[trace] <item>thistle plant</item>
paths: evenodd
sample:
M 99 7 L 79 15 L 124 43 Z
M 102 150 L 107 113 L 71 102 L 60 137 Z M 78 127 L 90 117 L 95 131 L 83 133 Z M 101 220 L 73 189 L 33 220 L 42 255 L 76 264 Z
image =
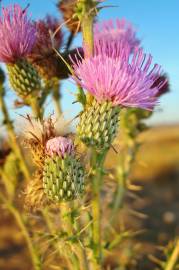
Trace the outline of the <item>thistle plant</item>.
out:
M 0 61 L 6 64 L 9 81 L 13 89 L 26 105 L 32 108 L 34 115 L 26 114 L 22 119 L 23 126 L 18 135 L 22 144 L 18 143 L 15 131 L 4 98 L 6 90 L 4 84 L 4 72 L 0 70 L 0 103 L 3 116 L 3 123 L 9 135 L 10 141 L 10 149 L 7 153 L 2 149 L 2 161 L 0 165 L 0 172 L 4 189 L 0 193 L 0 200 L 15 218 L 26 241 L 32 261 L 33 269 L 74 269 L 78 270 L 113 269 L 123 269 L 123 263 L 114 261 L 110 264 L 106 264 L 110 254 L 115 254 L 116 248 L 123 244 L 123 239 L 134 237 L 135 232 L 126 231 L 124 226 L 123 231 L 117 231 L 114 225 L 123 205 L 126 192 L 130 187 L 130 176 L 132 164 L 140 147 L 138 136 L 146 127 L 144 120 L 149 117 L 159 102 L 159 96 L 168 91 L 168 81 L 159 64 L 152 64 L 152 56 L 145 53 L 141 47 L 141 43 L 132 24 L 124 19 L 111 20 L 103 22 L 97 22 L 98 12 L 103 8 L 102 1 L 87 0 L 63 1 L 56 3 L 63 14 L 64 22 L 49 15 L 37 21 L 31 21 L 27 15 L 28 7 L 24 9 L 17 5 L 7 7 L 2 9 L 2 15 L 0 19 Z M 76 101 L 82 104 L 81 112 L 75 117 L 77 121 L 76 128 L 70 128 L 71 121 L 65 121 L 60 104 L 60 81 L 69 77 L 77 86 Z M 112 170 L 105 169 L 105 160 L 110 150 L 115 150 L 118 162 Z M 57 113 L 49 116 L 42 116 L 46 109 L 45 102 L 48 95 L 53 98 Z M 83 44 L 78 48 L 71 50 L 73 39 L 77 32 L 81 32 L 83 39 Z M 118 143 L 125 145 L 125 151 L 117 153 L 115 147 Z M 70 32 L 68 39 L 65 38 L 63 25 L 67 25 Z M 112 189 L 107 185 L 114 184 Z M 19 203 L 19 190 L 21 190 Z

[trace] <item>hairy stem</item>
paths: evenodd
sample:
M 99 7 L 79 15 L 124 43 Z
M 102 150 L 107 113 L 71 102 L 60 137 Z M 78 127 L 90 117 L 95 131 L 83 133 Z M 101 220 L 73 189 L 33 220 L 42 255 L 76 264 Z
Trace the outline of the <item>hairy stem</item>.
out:
M 93 54 L 93 17 L 91 16 L 85 16 L 82 22 L 82 26 L 83 38 L 85 46 L 85 56 L 88 57 Z
M 92 178 L 92 189 L 93 193 L 92 204 L 93 226 L 93 232 L 92 230 L 93 236 L 93 242 L 94 248 L 93 246 L 94 255 L 98 263 L 100 264 L 102 260 L 102 245 L 101 224 L 101 202 L 100 193 L 102 184 L 103 174 L 103 168 L 104 160 L 106 155 L 106 151 L 100 154 L 96 151 L 93 148 L 91 158 L 91 165 L 94 175 Z
M 71 213 L 71 210 L 68 203 L 62 203 L 60 209 L 61 213 L 61 217 L 62 227 L 64 231 L 68 234 L 68 238 L 69 237 L 73 236 L 73 226 L 70 211 Z M 74 252 L 72 250 L 70 258 L 72 263 L 72 268 L 70 269 L 79 270 L 80 270 L 80 263 L 78 258 Z
M 93 41 L 93 27 L 94 15 L 95 17 L 94 12 L 91 12 L 92 6 L 92 1 L 90 0 L 85 0 L 83 4 L 83 14 L 81 22 L 82 33 L 83 35 L 83 40 L 85 47 L 85 55 L 86 57 L 90 57 L 93 53 L 94 42 Z

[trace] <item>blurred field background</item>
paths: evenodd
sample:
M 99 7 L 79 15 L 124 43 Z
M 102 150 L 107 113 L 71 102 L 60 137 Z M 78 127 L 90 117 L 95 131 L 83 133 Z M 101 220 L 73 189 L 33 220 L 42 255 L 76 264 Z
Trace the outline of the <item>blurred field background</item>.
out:
M 122 1 L 106 1 L 110 5 L 119 5 L 114 12 L 114 16 L 126 17 L 136 24 L 139 30 L 141 29 L 144 47 L 154 55 L 154 59 L 163 65 L 169 77 L 171 86 L 171 92 L 162 97 L 160 107 L 161 111 L 157 111 L 148 123 L 152 128 L 142 133 L 139 138 L 141 145 L 132 169 L 130 177 L 133 182 L 138 185 L 142 189 L 131 194 L 127 194 L 125 198 L 125 204 L 122 213 L 125 217 L 125 223 L 129 229 L 140 232 L 134 241 L 131 241 L 131 246 L 136 246 L 136 254 L 131 254 L 129 250 L 122 247 L 120 251 L 121 256 L 124 263 L 134 257 L 138 258 L 138 263 L 135 262 L 131 267 L 121 269 L 140 270 L 153 270 L 157 266 L 151 254 L 163 259 L 163 251 L 158 247 L 166 245 L 176 237 L 179 233 L 179 115 L 178 111 L 179 93 L 179 85 L 178 81 L 179 75 L 179 55 L 178 51 L 179 45 L 179 36 L 175 37 L 179 27 L 178 16 L 179 4 L 177 0 L 171 1 L 149 1 L 147 4 L 139 0 L 133 2 L 121 0 Z M 0 270 L 32 270 L 31 261 L 23 238 L 13 218 L 6 209 L 1 207 L 0 230 Z M 43 17 L 47 11 L 57 14 L 54 1 L 42 1 L 11 1 L 5 0 L 1 2 L 5 5 L 16 2 L 25 5 L 30 2 L 32 13 L 34 17 Z M 64 111 L 68 111 L 67 116 L 75 114 L 80 109 L 76 107 L 73 113 L 71 106 L 67 109 L 67 103 L 71 104 L 73 97 L 67 92 L 66 96 L 63 100 Z M 106 162 L 108 168 L 117 164 L 117 154 L 113 151 L 111 151 Z M 9 91 L 8 96 L 9 108 L 14 118 L 17 112 L 12 106 L 13 97 Z M 113 17 L 113 10 L 109 11 L 103 10 L 100 19 Z M 63 94 L 66 88 L 71 89 L 72 85 L 69 83 L 63 85 Z M 77 37 L 76 44 L 80 42 L 80 37 Z M 38 11 L 34 16 L 33 12 L 36 8 Z M 119 155 L 120 153 L 120 137 L 119 139 Z M 117 249 L 115 256 L 120 252 Z M 47 110 L 51 111 L 50 105 Z M 139 10 L 142 14 L 140 17 Z
M 141 231 L 132 245 L 135 243 L 138 261 L 138 264 L 128 269 L 155 269 L 156 264 L 151 261 L 151 254 L 156 254 L 159 258 L 164 256 L 159 247 L 165 245 L 176 237 L 179 233 L 179 143 L 179 125 L 175 125 L 167 126 L 166 125 L 154 127 L 140 135 L 141 146 L 136 160 L 133 165 L 131 179 L 142 189 L 131 194 L 127 194 L 125 200 L 125 205 L 123 211 L 124 219 L 128 229 L 136 231 Z M 5 270 L 31 270 L 31 263 L 28 252 L 22 236 L 12 216 L 6 210 L 1 208 L 0 231 L 0 269 Z M 105 165 L 109 168 L 117 163 L 117 155 L 112 150 Z M 123 261 L 128 260 L 135 255 L 130 253 L 129 250 L 122 248 L 121 254 Z M 119 223 L 114 225 L 118 227 Z M 120 224 L 120 216 L 119 221 Z

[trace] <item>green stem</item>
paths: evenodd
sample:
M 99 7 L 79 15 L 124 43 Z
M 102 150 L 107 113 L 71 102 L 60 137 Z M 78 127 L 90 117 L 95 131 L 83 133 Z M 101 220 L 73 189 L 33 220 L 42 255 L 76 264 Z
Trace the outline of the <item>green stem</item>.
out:
M 42 269 L 40 259 L 36 249 L 34 247 L 28 232 L 26 228 L 25 222 L 22 216 L 16 208 L 10 203 L 6 200 L 2 194 L 0 194 L 0 198 L 14 217 L 25 239 L 31 256 L 33 265 L 35 270 L 40 270 Z
M 2 167 L 0 167 L 0 175 L 2 179 L 2 181 L 5 187 L 8 197 L 9 200 L 12 200 L 14 193 L 15 186 L 14 186 L 13 182 L 9 180 L 9 178 L 4 171 Z
M 64 231 L 67 232 L 67 233 L 70 238 L 73 234 L 73 226 L 71 216 L 69 213 L 71 212 L 71 210 L 68 203 L 62 203 L 60 209 L 61 213 L 61 217 L 62 225 Z M 76 270 L 80 270 L 80 264 L 78 259 L 75 253 L 74 254 L 73 250 L 70 258 L 72 262 L 72 269 Z
M 179 238 L 176 242 L 175 248 L 174 249 L 169 259 L 169 260 L 166 265 L 164 269 L 167 270 L 174 270 L 175 268 L 175 266 L 177 262 L 179 259 Z
M 100 154 L 96 151 L 93 148 L 91 156 L 91 166 L 94 173 L 94 175 L 92 179 L 92 189 L 93 193 L 92 204 L 93 226 L 93 232 L 92 230 L 93 238 L 93 242 L 94 248 L 93 246 L 94 255 L 98 263 L 100 264 L 102 260 L 102 245 L 101 224 L 101 202 L 100 193 L 102 184 L 103 174 L 103 165 L 106 154 L 106 151 Z
M 86 47 L 85 54 L 86 57 L 91 57 L 89 56 L 93 54 L 93 45 L 94 47 L 93 42 L 93 16 L 88 16 L 88 14 L 86 13 L 82 21 L 82 26 L 83 40 Z
M 128 178 L 131 171 L 131 167 L 134 160 L 137 152 L 138 150 L 138 146 L 139 146 L 135 140 L 134 139 L 132 146 L 129 146 L 129 150 L 128 148 L 129 153 L 125 156 L 125 160 L 124 163 L 118 166 L 117 171 L 116 177 L 117 179 L 117 186 L 114 198 L 112 205 L 112 211 L 110 220 L 109 224 L 115 223 L 114 222 L 115 218 L 117 215 L 119 209 L 122 208 L 125 194 L 126 192 L 127 186 L 126 188 Z
M 47 206 L 46 208 L 42 210 L 42 214 L 45 222 L 47 226 L 48 230 L 51 235 L 56 234 L 56 229 L 53 222 L 52 222 L 49 214 L 49 210 Z M 55 247 L 58 252 L 60 258 L 61 260 L 61 255 L 62 253 L 60 249 L 59 243 L 57 242 L 56 241 L 54 245 Z M 64 256 L 66 260 L 67 264 L 69 270 L 71 269 L 73 270 L 72 266 L 67 257 L 68 256 Z
M 43 109 L 40 105 L 39 101 L 37 97 L 32 97 L 30 100 L 30 106 L 31 106 L 34 117 L 37 118 L 41 119 L 43 115 Z
M 79 258 L 80 262 L 82 262 L 81 267 L 82 265 L 82 270 L 84 269 L 85 270 L 90 270 L 89 262 L 88 260 L 87 251 L 84 245 L 83 244 L 83 238 L 80 232 L 81 232 L 83 226 L 82 224 L 81 217 L 80 215 L 78 219 L 74 219 L 75 223 L 74 226 L 78 232 L 76 235 L 78 235 L 78 240 L 79 242 L 78 247 L 78 251 L 77 251 Z M 76 203 L 74 200 L 73 205 L 73 206 L 75 209 L 79 209 L 79 205 L 77 201 Z
M 83 41 L 85 45 L 85 57 L 90 57 L 93 53 L 94 43 L 93 30 L 93 26 L 94 18 L 96 14 L 94 11 L 95 9 L 94 2 L 91 0 L 81 0 L 82 10 L 81 19 L 80 17 L 82 31 L 83 37 Z
M 118 179 L 116 192 L 115 195 L 113 205 L 111 216 L 109 224 L 112 224 L 114 221 L 117 215 L 119 209 L 122 208 L 125 194 L 126 192 L 126 180 L 124 174 L 118 173 L 117 178 Z
M 59 118 L 62 114 L 62 111 L 60 103 L 61 93 L 60 95 L 59 85 L 59 81 L 55 80 L 57 81 L 54 81 L 53 86 L 53 92 L 52 96 L 55 108 L 56 113 Z
M 15 134 L 13 125 L 8 112 L 4 98 L 4 96 L 1 92 L 0 97 L 0 106 L 3 116 L 4 123 L 6 126 L 10 141 L 10 144 L 15 154 L 19 160 L 20 163 L 20 167 L 22 171 L 23 172 L 26 179 L 30 179 L 31 176 L 27 165 L 25 161 L 25 159 L 22 151 L 17 141 L 16 134 Z

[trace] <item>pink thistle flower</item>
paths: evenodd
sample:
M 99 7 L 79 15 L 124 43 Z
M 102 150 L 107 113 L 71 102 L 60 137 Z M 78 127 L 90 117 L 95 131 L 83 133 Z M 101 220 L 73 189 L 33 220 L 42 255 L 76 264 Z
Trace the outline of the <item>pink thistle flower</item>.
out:
M 35 40 L 36 27 L 34 25 L 31 21 L 27 16 L 27 8 L 23 9 L 17 4 L 13 5 L 15 6 L 10 5 L 10 6 L 2 9 L 2 15 L 0 18 L 0 41 L 1 39 L 0 46 L 0 61 L 7 63 L 14 63 L 19 59 L 25 57 L 31 50 L 34 44 Z
M 111 20 L 105 21 L 101 23 L 97 23 L 94 27 L 94 53 L 96 54 L 100 54 L 102 49 L 104 48 L 103 44 L 106 44 L 106 52 L 110 57 L 114 52 L 113 48 L 115 45 L 119 50 L 118 43 L 119 43 L 125 46 L 127 45 L 131 53 L 137 45 L 138 46 L 140 42 L 136 37 L 136 33 L 132 25 L 124 19 L 119 20 L 118 18 L 115 23 Z M 119 57 L 120 55 L 120 51 L 119 51 L 114 54 L 118 56 Z M 123 44 L 121 42 L 122 40 Z M 112 44 L 112 49 L 111 47 Z
M 59 155 L 60 156 L 63 158 L 65 154 L 73 154 L 74 150 L 74 146 L 72 141 L 71 139 L 59 136 L 51 139 L 47 141 L 46 146 L 46 154 L 47 154 L 52 157 L 55 155 Z
M 106 101 L 111 101 L 114 106 L 120 105 L 121 106 L 142 108 L 151 110 L 157 102 L 157 94 L 164 83 L 163 81 L 155 86 L 154 83 L 161 74 L 159 65 L 155 64 L 151 70 L 150 68 L 152 60 L 151 55 L 144 54 L 142 49 L 135 49 L 131 56 L 130 50 L 124 48 L 125 52 L 124 57 L 120 58 L 109 57 L 104 53 L 99 54 L 86 59 L 82 59 L 74 62 L 74 72 L 73 79 L 96 98 L 99 102 Z

